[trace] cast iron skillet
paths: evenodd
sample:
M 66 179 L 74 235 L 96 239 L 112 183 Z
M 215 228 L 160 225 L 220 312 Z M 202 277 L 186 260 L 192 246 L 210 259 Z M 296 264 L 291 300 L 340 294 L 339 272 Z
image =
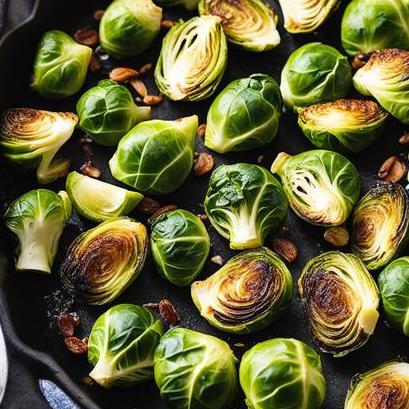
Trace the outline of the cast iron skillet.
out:
M 74 214 L 64 232 L 53 276 L 42 276 L 16 273 L 13 269 L 13 251 L 16 241 L 2 226 L 0 230 L 0 252 L 5 261 L 2 266 L 0 293 L 0 317 L 9 343 L 29 361 L 35 363 L 39 376 L 51 377 L 85 409 L 160 409 L 165 407 L 153 382 L 127 389 L 103 390 L 96 386 L 86 386 L 80 380 L 89 370 L 85 357 L 74 356 L 66 350 L 61 337 L 50 326 L 53 309 L 49 301 L 60 287 L 58 275 L 59 265 L 68 245 L 82 231 L 93 225 Z M 78 28 L 88 24 L 93 25 L 92 12 L 107 5 L 107 1 L 89 0 L 73 0 L 66 2 L 47 0 L 37 0 L 32 14 L 28 21 L 9 34 L 0 45 L 0 100 L 1 108 L 22 106 L 55 110 L 73 111 L 78 96 L 58 101 L 49 101 L 38 97 L 28 89 L 28 79 L 31 73 L 33 56 L 40 36 L 46 30 L 58 28 L 72 34 Z M 229 342 L 238 358 L 255 343 L 274 337 L 293 337 L 314 345 L 304 317 L 299 297 L 296 290 L 290 308 L 279 321 L 264 331 L 248 336 L 233 336 L 215 330 L 200 317 L 191 300 L 189 288 L 179 289 L 159 277 L 149 258 L 140 277 L 115 303 L 130 302 L 141 304 L 167 298 L 175 303 L 180 313 L 182 326 L 218 336 Z M 338 360 L 321 353 L 329 391 L 323 409 L 341 409 L 352 376 L 383 362 L 400 357 L 404 359 L 407 352 L 407 339 L 387 327 L 381 317 L 375 334 L 361 350 Z M 257 72 L 269 73 L 279 82 L 280 73 L 289 53 L 301 44 L 313 41 L 321 41 L 339 48 L 339 30 L 342 6 L 315 35 L 291 36 L 279 25 L 282 41 L 278 49 L 262 54 L 252 54 L 230 48 L 228 68 L 221 88 L 231 80 Z M 293 113 L 284 113 L 278 134 L 271 146 L 241 154 L 215 155 L 216 164 L 242 162 L 256 163 L 259 156 L 264 155 L 262 165 L 268 168 L 278 152 L 285 151 L 292 154 L 314 148 L 300 132 Z M 362 154 L 349 156 L 361 172 L 363 193 L 376 183 L 376 171 L 385 158 L 393 154 L 404 153 L 397 141 L 403 130 L 402 125 L 390 118 L 381 139 Z M 287 223 L 290 228 L 287 237 L 295 241 L 299 250 L 299 260 L 290 266 L 295 282 L 307 260 L 331 248 L 322 238 L 323 230 L 303 222 L 290 212 Z M 173 194 L 159 199 L 162 204 L 176 204 L 195 213 L 203 212 L 202 205 L 209 177 L 198 178 L 191 175 L 180 189 Z M 3 209 L 16 197 L 37 186 L 33 175 L 11 167 L 3 161 L 0 165 L 0 181 Z M 165 103 L 153 109 L 153 117 L 172 119 L 197 113 L 203 123 L 211 99 L 200 103 Z M 94 307 L 76 305 L 75 309 L 82 318 L 81 335 L 88 335 L 95 318 L 110 306 Z M 145 63 L 157 61 L 162 34 L 150 50 L 141 56 L 124 62 L 109 61 L 105 67 L 108 71 L 113 65 L 127 65 L 139 67 Z M 115 183 L 109 172 L 107 163 L 114 150 L 94 145 L 93 163 L 103 170 L 102 180 Z M 77 170 L 86 159 L 78 144 L 78 131 L 63 150 L 72 160 L 72 168 Z M 212 255 L 220 254 L 226 261 L 232 254 L 225 240 L 220 237 L 208 226 L 212 242 Z M 167 17 L 174 19 L 192 15 L 181 9 L 165 10 Z M 198 279 L 204 278 L 218 269 L 210 261 Z M 89 75 L 84 90 L 95 84 L 103 75 Z M 150 93 L 157 93 L 151 72 L 147 82 Z M 232 409 L 244 409 L 243 395 L 240 395 Z M 65 187 L 62 179 L 48 187 L 57 191 Z M 271 5 L 279 12 L 281 23 L 283 18 L 276 2 Z M 206 150 L 198 139 L 197 151 Z M 131 216 L 144 221 L 140 214 L 133 212 Z

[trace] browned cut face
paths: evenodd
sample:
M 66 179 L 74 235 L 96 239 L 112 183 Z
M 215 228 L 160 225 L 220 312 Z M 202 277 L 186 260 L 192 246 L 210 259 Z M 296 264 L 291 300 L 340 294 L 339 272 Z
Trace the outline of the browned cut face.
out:
M 368 409 L 407 409 L 409 406 L 409 401 L 407 380 L 397 378 L 390 374 L 383 374 L 377 378 L 373 379 L 367 387 L 365 396 L 363 396 L 363 400 L 364 404 L 363 408 Z

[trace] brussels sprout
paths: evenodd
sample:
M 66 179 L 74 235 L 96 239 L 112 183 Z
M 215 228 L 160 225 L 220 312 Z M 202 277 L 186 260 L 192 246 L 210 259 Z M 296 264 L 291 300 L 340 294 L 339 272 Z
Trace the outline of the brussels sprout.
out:
M 409 0 L 353 0 L 348 5 L 345 10 L 342 20 L 341 27 L 341 37 L 342 45 L 347 54 L 352 55 L 359 53 L 368 53 L 377 50 L 394 47 L 404 49 L 409 49 Z
M 34 62 L 34 72 L 31 87 L 43 97 L 53 99 L 61 98 L 71 96 L 77 93 L 84 84 L 89 64 L 92 54 L 92 49 L 86 46 L 77 43 L 68 35 L 62 31 L 52 30 L 45 33 L 40 40 Z
M 92 138 L 94 142 L 107 146 L 113 146 L 117 145 L 120 139 L 135 125 L 139 122 L 150 119 L 151 111 L 151 107 L 139 107 L 135 105 L 133 98 L 129 90 L 124 86 L 110 80 L 102 80 L 94 87 L 85 92 L 77 103 L 76 109 L 80 119 L 79 126 L 83 130 Z
M 287 215 L 288 204 L 280 183 L 265 169 L 256 165 L 240 163 L 232 165 L 220 165 L 212 174 L 204 204 L 205 210 L 213 227 L 224 237 L 230 241 L 230 249 L 248 249 L 258 247 L 262 245 L 266 236 L 283 223 Z
M 156 3 L 163 7 L 169 7 L 180 6 L 178 5 L 184 6 L 187 10 L 192 11 L 196 9 L 198 5 L 199 0 L 155 0 Z
M 254 346 L 243 355 L 239 371 L 240 383 L 245 394 L 247 405 L 252 409 L 318 409 L 323 403 L 326 393 L 326 384 L 322 369 L 320 357 L 312 348 L 300 341 L 294 339 L 276 338 L 259 343 Z
M 362 197 L 355 208 L 352 217 L 351 246 L 352 252 L 358 256 L 366 265 L 369 270 L 375 270 L 384 266 L 394 258 L 398 256 L 401 251 L 407 244 L 409 235 L 408 231 L 409 223 L 409 199 L 407 194 L 400 184 L 384 183 L 375 187 Z
M 88 361 L 94 367 L 89 376 L 105 389 L 114 386 L 130 386 L 153 378 L 154 352 L 164 332 L 162 324 L 147 308 L 130 304 L 120 304 L 109 309 L 97 319 L 92 328 L 88 344 Z
M 31 109 L 23 108 L 16 108 L 14 109 L 9 109 L 3 112 L 0 119 L 0 151 L 9 161 L 28 169 L 36 169 L 37 179 L 40 184 L 45 184 L 50 183 L 67 173 L 71 162 L 68 159 L 54 158 L 60 148 L 71 136 L 79 119 L 74 113 L 62 113 Z
M 191 293 L 194 303 L 203 317 L 213 326 L 223 331 L 242 334 L 251 333 L 266 328 L 279 317 L 289 305 L 293 290 L 292 276 L 286 266 L 277 255 L 267 248 L 259 248 L 241 253 L 231 259 L 218 271 L 203 281 L 197 281 L 192 284 Z
M 133 210 L 143 197 L 140 193 L 127 190 L 72 171 L 67 177 L 66 184 L 66 188 L 68 195 L 76 210 L 79 214 L 88 219 L 99 222 L 115 217 L 126 215 Z
M 279 120 L 282 109 L 282 99 L 278 85 L 273 78 L 265 74 L 254 74 L 249 77 L 233 81 L 218 95 L 211 105 L 208 113 L 205 137 L 205 145 L 216 152 L 223 153 L 231 151 L 241 151 L 251 149 L 265 145 L 272 141 L 277 133 Z
M 148 240 L 146 227 L 130 218 L 122 217 L 110 219 L 83 233 L 76 238 L 69 248 L 65 259 L 61 267 L 61 279 L 65 287 L 78 301 L 93 305 L 101 305 L 111 302 L 121 294 L 137 277 L 141 271 L 146 257 Z
M 182 100 L 195 101 L 204 99 L 212 95 L 218 86 L 223 76 L 227 63 L 227 41 L 221 23 L 221 19 L 216 16 L 193 17 L 185 23 L 181 20 L 173 25 L 163 40 L 161 52 L 155 70 L 155 81 L 161 93 L 171 100 L 177 101 Z
M 304 45 L 296 50 L 291 54 L 284 67 L 281 76 L 281 84 L 280 89 L 286 106 L 292 108 L 295 106 L 308 106 L 316 103 L 330 101 L 345 97 L 348 92 L 351 81 L 351 69 L 347 58 L 340 53 L 335 48 L 319 43 L 315 42 Z
M 150 46 L 159 33 L 161 25 L 162 15 L 162 9 L 154 4 L 151 0 L 115 0 L 109 6 L 104 13 L 100 23 L 99 34 L 101 45 L 109 54 L 117 58 L 122 58 L 135 56 L 140 54 Z
M 234 45 L 249 51 L 260 52 L 270 50 L 276 47 L 280 42 L 280 36 L 277 27 L 278 16 L 264 0 L 238 0 L 234 1 L 228 0 L 201 0 L 199 3 L 199 15 L 214 15 L 220 17 L 224 31 L 229 41 Z
M 11 203 L 4 216 L 6 226 L 18 237 L 19 243 L 18 257 L 16 265 L 16 271 L 32 271 L 42 273 L 51 273 L 52 266 L 58 249 L 58 243 L 66 222 L 70 218 L 71 212 L 71 203 L 66 193 L 62 191 L 57 194 L 49 190 L 43 189 L 37 189 L 29 192 L 19 197 Z
M 383 108 L 399 120 L 405 124 L 409 124 L 409 51 L 405 51 L 396 49 L 386 49 L 371 54 L 369 61 L 361 68 L 356 72 L 353 78 L 353 83 L 357 91 L 364 95 L 373 96 Z
M 409 364 L 404 362 L 398 362 L 396 361 L 383 364 L 372 370 L 354 377 L 347 395 L 344 408 L 347 409 L 401 409 L 409 408 Z
M 172 192 L 179 188 L 189 174 L 192 166 L 195 147 L 195 137 L 198 126 L 198 117 L 194 115 L 173 121 L 153 120 L 140 123 L 121 139 L 116 152 L 109 162 L 111 173 L 116 179 L 143 192 L 160 195 Z
M 206 229 L 202 221 L 195 215 L 185 210 L 177 210 L 165 213 L 155 218 L 152 224 L 151 241 L 151 246 L 153 257 L 160 275 L 172 283 L 179 286 L 188 286 L 193 280 L 201 271 L 207 259 L 210 249 L 210 240 Z
M 228 344 L 218 338 L 183 328 L 173 328 L 163 336 L 155 352 L 154 363 L 154 374 L 156 383 L 160 390 L 161 397 L 171 409 L 216 409 L 229 408 L 235 398 L 238 388 L 236 365 L 236 360 Z
M 335 226 L 342 225 L 347 219 L 355 203 L 358 199 L 360 190 L 360 180 L 358 171 L 352 163 L 339 153 L 325 150 L 311 150 L 292 156 L 283 152 L 278 155 L 271 167 L 271 172 L 276 173 L 280 176 L 286 196 L 292 209 L 299 217 L 312 224 L 323 226 Z
M 299 291 L 306 313 L 312 333 L 323 352 L 331 353 L 334 357 L 341 357 L 363 346 L 374 332 L 379 315 L 378 311 L 379 301 L 379 293 L 375 282 L 360 259 L 356 256 L 335 251 L 329 251 L 314 258 L 307 263 L 298 282 Z

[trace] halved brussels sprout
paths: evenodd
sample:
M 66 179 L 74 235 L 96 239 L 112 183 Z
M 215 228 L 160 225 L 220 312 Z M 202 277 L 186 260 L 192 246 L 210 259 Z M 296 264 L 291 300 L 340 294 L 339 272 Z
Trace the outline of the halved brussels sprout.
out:
M 281 41 L 277 26 L 278 17 L 269 5 L 262 0 L 201 0 L 199 3 L 199 15 L 215 15 L 221 18 L 224 31 L 230 43 L 249 51 L 260 52 L 270 50 L 276 47 Z
M 248 249 L 258 247 L 262 245 L 266 236 L 283 223 L 287 215 L 288 204 L 281 186 L 277 179 L 265 169 L 256 165 L 241 163 L 231 165 L 221 165 L 212 173 L 204 204 L 205 210 L 213 227 L 224 237 L 230 241 L 230 249 Z
M 93 305 L 101 305 L 111 302 L 121 294 L 137 277 L 141 271 L 146 257 L 148 240 L 146 228 L 140 223 L 126 217 L 110 219 L 83 233 L 75 239 L 68 250 L 66 257 L 61 267 L 61 279 L 65 287 L 78 301 Z
M 343 56 L 339 51 L 332 47 L 321 43 L 314 42 L 301 46 L 290 55 L 282 71 L 280 88 L 285 105 L 290 108 L 297 106 L 308 106 L 316 103 L 330 101 L 345 97 L 348 92 L 351 81 L 351 69 L 347 57 Z
M 341 28 L 341 37 L 342 45 L 347 54 L 352 55 L 359 53 L 367 53 L 378 50 L 394 47 L 404 49 L 409 49 L 409 0 L 353 0 L 347 5 L 342 19 Z
M 88 219 L 99 222 L 115 217 L 126 215 L 134 209 L 144 196 L 139 193 L 127 190 L 122 188 L 78 173 L 74 171 L 67 176 L 66 183 L 66 190 L 77 212 Z
M 277 338 L 258 343 L 243 355 L 239 371 L 240 383 L 245 394 L 248 407 L 256 409 L 318 409 L 323 403 L 326 393 L 326 384 L 322 369 L 320 357 L 313 349 L 304 343 L 295 339 Z
M 154 352 L 164 332 L 163 326 L 159 319 L 154 316 L 151 311 L 144 307 L 131 304 L 120 304 L 109 309 L 98 318 L 92 328 L 88 344 L 88 361 L 93 367 L 89 376 L 104 388 L 110 388 L 114 386 L 126 387 L 152 379 L 153 375 Z
M 173 121 L 155 120 L 143 122 L 137 125 L 122 138 L 115 153 L 109 162 L 111 173 L 116 179 L 143 192 L 160 195 L 170 193 L 180 187 L 192 169 L 195 146 L 195 137 L 198 126 L 198 117 L 194 115 Z
M 242 334 L 251 333 L 266 328 L 279 317 L 289 305 L 293 290 L 292 276 L 284 263 L 277 255 L 267 248 L 259 248 L 241 253 L 231 259 L 218 271 L 203 281 L 197 281 L 192 284 L 191 291 L 192 298 L 201 315 L 213 326 L 223 331 Z
M 336 357 L 341 357 L 363 346 L 374 332 L 378 318 L 379 294 L 375 281 L 359 258 L 351 254 L 346 254 L 335 251 L 329 251 L 314 258 L 307 263 L 298 282 L 299 291 L 306 313 L 312 333 L 321 350 L 331 354 Z
M 77 104 L 76 109 L 80 119 L 79 126 L 85 132 L 92 138 L 94 142 L 107 146 L 113 146 L 117 145 L 120 139 L 134 126 L 139 122 L 150 119 L 151 113 L 151 107 L 140 107 L 135 104 L 131 93 L 126 87 L 110 80 L 100 80 L 98 85 L 88 90 L 82 95 Z
M 18 257 L 16 265 L 16 271 L 32 271 L 42 273 L 51 273 L 52 266 L 58 249 L 58 243 L 66 222 L 71 217 L 71 204 L 66 192 L 62 191 L 57 194 L 49 190 L 43 189 L 37 189 L 29 192 L 17 198 L 11 203 L 4 216 L 5 224 L 18 238 L 19 242 Z
M 71 96 L 77 93 L 84 84 L 89 64 L 92 54 L 92 48 L 77 43 L 68 35 L 62 31 L 52 30 L 45 33 L 40 40 L 34 62 L 34 72 L 31 87 L 43 97 L 53 99 Z
M 231 151 L 242 151 L 266 145 L 273 140 L 277 133 L 278 125 L 282 110 L 282 100 L 279 87 L 273 78 L 265 74 L 253 74 L 249 77 L 233 81 L 218 95 L 211 105 L 207 117 L 205 140 L 205 146 L 219 153 L 223 153 Z
M 388 409 L 404 409 L 409 407 L 409 364 L 404 362 L 399 362 L 395 361 L 386 363 L 363 374 L 358 375 L 354 377 L 347 395 L 345 405 L 345 409 L 379 409 L 383 408 Z
M 372 189 L 361 198 L 354 210 L 352 217 L 351 246 L 352 252 L 358 256 L 366 265 L 369 270 L 375 270 L 384 266 L 394 258 L 399 255 L 400 251 L 406 246 L 409 236 L 409 199 L 407 194 L 400 184 L 386 183 L 382 183 Z
M 352 163 L 339 153 L 325 150 L 311 150 L 292 156 L 283 152 L 278 155 L 271 167 L 271 172 L 276 173 L 280 176 L 286 196 L 292 209 L 299 217 L 312 224 L 323 226 L 336 226 L 344 224 L 358 199 L 360 190 L 360 180 L 358 171 Z
M 115 0 L 109 6 L 104 13 L 100 23 L 99 34 L 101 45 L 109 54 L 117 58 L 122 58 L 135 56 L 140 54 L 148 48 L 157 36 L 160 30 L 162 17 L 162 9 L 154 4 L 151 0 Z
M 353 78 L 353 83 L 357 91 L 364 95 L 373 96 L 383 108 L 404 124 L 409 124 L 409 51 L 394 49 L 386 49 L 372 53 L 368 62 L 356 72 Z
M 16 164 L 28 169 L 36 169 L 38 183 L 43 184 L 50 183 L 67 174 L 70 164 L 68 159 L 54 157 L 62 145 L 72 136 L 79 117 L 72 113 L 63 113 L 24 108 L 16 108 L 14 109 L 9 109 L 3 112 L 0 119 L 0 151 L 7 159 Z
M 236 365 L 236 360 L 228 344 L 218 338 L 183 328 L 173 328 L 163 336 L 155 352 L 154 365 L 154 374 L 156 384 L 160 390 L 161 397 L 171 409 L 218 409 L 229 408 L 237 394 L 238 388 Z
M 179 286 L 186 286 L 190 284 L 202 270 L 208 256 L 210 249 L 210 240 L 206 229 L 202 221 L 195 215 L 185 210 L 180 209 L 165 213 L 155 218 L 152 224 L 151 239 L 151 248 L 154 260 L 156 264 L 158 273 L 172 283 Z
M 200 0 L 155 0 L 156 3 L 163 7 L 169 7 L 180 6 L 178 5 L 184 6 L 187 10 L 192 11 L 196 9 L 198 5 L 199 1 Z
M 216 16 L 193 17 L 185 23 L 181 20 L 173 25 L 163 40 L 161 52 L 155 70 L 155 81 L 161 93 L 171 100 L 177 101 L 182 100 L 195 101 L 204 99 L 212 95 L 218 86 L 223 76 L 227 63 L 227 41 L 221 23 L 221 19 Z

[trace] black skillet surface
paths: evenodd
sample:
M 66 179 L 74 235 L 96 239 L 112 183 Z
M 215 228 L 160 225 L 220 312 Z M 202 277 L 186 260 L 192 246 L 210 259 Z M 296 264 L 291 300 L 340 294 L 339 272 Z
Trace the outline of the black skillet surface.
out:
M 45 300 L 53 297 L 60 286 L 58 276 L 59 264 L 71 241 L 81 232 L 94 225 L 74 213 L 64 232 L 53 275 L 48 277 L 16 273 L 13 269 L 12 256 L 15 240 L 2 227 L 0 231 L 0 252 L 9 260 L 1 275 L 0 314 L 7 338 L 28 362 L 34 363 L 39 376 L 47 376 L 54 379 L 86 408 L 119 409 L 161 409 L 165 407 L 153 382 L 127 389 L 106 391 L 96 386 L 85 386 L 80 379 L 90 371 L 85 357 L 73 355 L 67 351 L 61 337 L 50 327 L 52 308 Z M 38 97 L 27 88 L 37 42 L 44 31 L 57 28 L 72 34 L 79 27 L 96 24 L 92 17 L 93 10 L 106 7 L 108 1 L 91 1 L 72 0 L 68 2 L 39 0 L 36 16 L 6 38 L 0 47 L 0 108 L 24 106 L 44 109 L 73 111 L 78 96 L 58 101 L 49 101 Z M 174 302 L 181 314 L 181 325 L 225 339 L 232 347 L 238 358 L 255 343 L 274 337 L 294 337 L 314 346 L 296 290 L 290 308 L 279 321 L 264 331 L 248 336 L 234 336 L 220 332 L 210 326 L 200 317 L 191 300 L 189 288 L 179 289 L 159 277 L 149 258 L 140 277 L 115 303 L 130 302 L 141 304 L 167 298 Z M 374 335 L 362 349 L 338 360 L 321 353 L 328 389 L 324 409 L 341 409 L 352 376 L 385 361 L 408 355 L 408 340 L 387 327 L 381 317 Z M 279 82 L 281 69 L 292 50 L 305 43 L 319 40 L 339 48 L 339 28 L 344 4 L 315 35 L 291 36 L 283 28 L 281 11 L 275 1 L 272 7 L 279 12 L 280 20 L 279 29 L 282 39 L 280 46 L 271 52 L 257 55 L 229 48 L 229 63 L 221 88 L 233 79 L 243 77 L 256 72 L 269 73 Z M 258 156 L 263 155 L 262 165 L 269 168 L 273 159 L 281 150 L 293 154 L 313 148 L 297 126 L 295 115 L 287 112 L 282 117 L 278 134 L 272 144 L 261 149 L 239 154 L 214 155 L 217 164 L 242 162 L 257 163 Z M 393 119 L 389 119 L 383 135 L 376 143 L 362 154 L 349 156 L 361 172 L 363 193 L 376 183 L 376 172 L 383 160 L 392 154 L 407 153 L 397 144 L 404 127 Z M 299 250 L 299 259 L 290 267 L 295 283 L 306 261 L 331 248 L 322 238 L 323 229 L 306 224 L 290 212 L 287 222 L 290 231 L 285 235 L 296 243 Z M 159 198 L 161 204 L 175 204 L 196 213 L 203 213 L 202 205 L 209 177 L 198 178 L 191 175 L 179 190 L 173 194 Z M 9 204 L 12 199 L 37 186 L 34 176 L 20 171 L 0 161 L 1 211 Z M 173 103 L 167 101 L 153 109 L 153 118 L 173 119 L 197 113 L 203 124 L 211 98 L 199 103 Z M 115 65 L 139 67 L 157 59 L 163 34 L 161 34 L 149 51 L 139 57 L 123 62 L 107 60 L 104 73 L 89 76 L 83 90 L 92 86 Z M 87 336 L 96 317 L 111 306 L 95 307 L 76 305 L 75 310 L 82 316 L 81 335 Z M 111 177 L 107 164 L 114 150 L 94 145 L 93 163 L 102 170 L 102 180 L 119 184 Z M 78 169 L 86 159 L 79 147 L 80 132 L 76 132 L 62 151 L 73 160 L 72 169 Z M 212 243 L 211 255 L 220 255 L 227 261 L 232 255 L 227 243 L 208 225 Z M 175 19 L 192 15 L 180 8 L 164 11 L 168 18 Z M 198 278 L 203 279 L 218 269 L 210 261 Z M 150 93 L 157 94 L 151 71 L 146 80 Z M 243 395 L 240 395 L 232 409 L 244 409 Z M 64 179 L 49 186 L 56 191 L 64 188 Z M 197 151 L 206 151 L 201 141 L 197 139 Z M 134 211 L 131 216 L 143 221 L 143 216 Z

